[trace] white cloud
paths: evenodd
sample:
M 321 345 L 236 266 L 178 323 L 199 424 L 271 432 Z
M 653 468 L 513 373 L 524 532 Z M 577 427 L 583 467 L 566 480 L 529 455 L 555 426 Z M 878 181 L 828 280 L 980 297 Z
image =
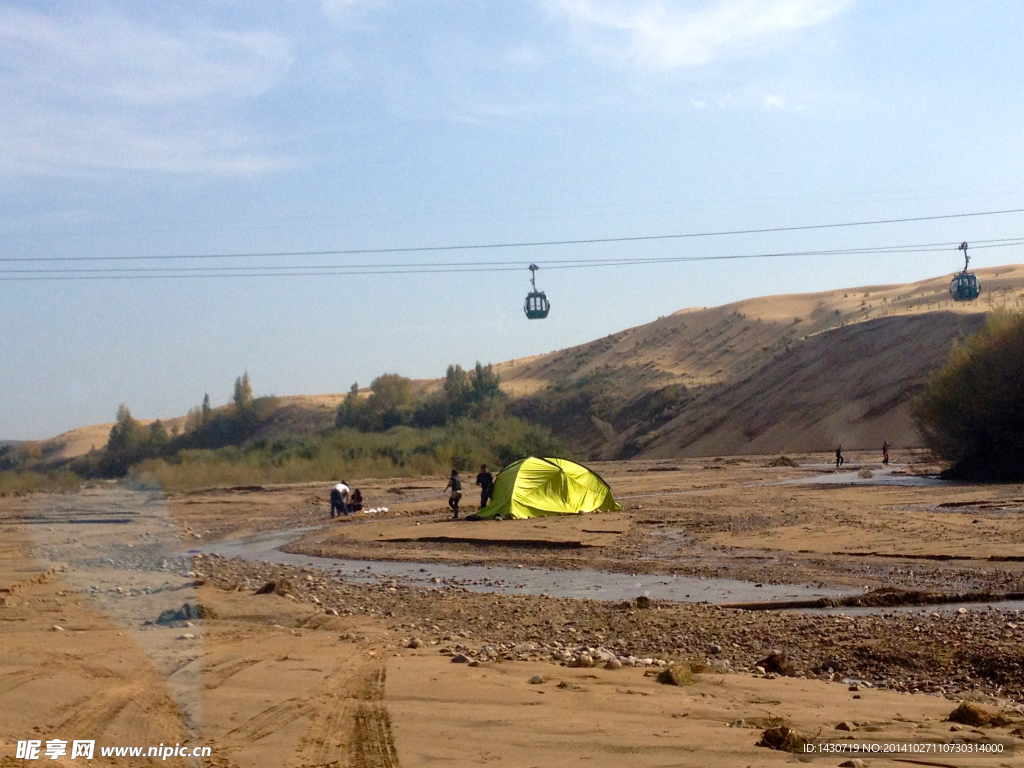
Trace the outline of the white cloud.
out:
M 195 29 L 175 34 L 111 15 L 53 16 L 0 6 L 0 92 L 4 93 L 4 107 L 0 115 L 0 170 L 21 174 L 63 175 L 104 168 L 188 173 L 199 172 L 229 173 L 263 171 L 284 161 L 263 154 L 260 140 L 229 117 L 232 107 L 268 93 L 280 83 L 293 64 L 288 42 L 268 32 Z
M 567 20 L 590 53 L 645 69 L 660 70 L 695 68 L 723 59 L 755 53 L 777 44 L 789 33 L 824 23 L 836 17 L 849 7 L 851 0 L 719 0 L 695 11 L 683 10 L 678 3 L 650 0 L 630 2 L 621 0 L 549 0 L 554 12 Z
M 154 125 L 145 119 L 111 114 L 70 116 L 66 114 L 57 119 L 48 110 L 34 111 L 26 106 L 17 110 L 20 116 L 19 125 L 12 126 L 0 119 L 0 143 L 5 148 L 0 155 L 0 171 L 19 175 L 72 176 L 99 171 L 150 171 L 179 174 L 249 174 L 275 170 L 289 164 L 288 158 L 268 155 L 249 134 L 227 128 L 202 128 L 191 125 Z

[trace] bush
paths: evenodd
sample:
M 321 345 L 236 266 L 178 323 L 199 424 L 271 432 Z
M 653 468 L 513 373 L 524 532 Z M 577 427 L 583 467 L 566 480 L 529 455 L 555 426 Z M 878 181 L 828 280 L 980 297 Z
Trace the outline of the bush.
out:
M 344 478 L 403 476 L 433 474 L 446 478 L 451 468 L 468 471 L 482 463 L 502 465 L 526 455 L 565 455 L 564 446 L 545 428 L 508 417 L 488 421 L 459 420 L 444 428 L 418 429 L 406 426 L 396 426 L 386 432 L 361 432 L 355 429 L 341 429 L 322 436 L 283 436 L 272 439 L 258 438 L 240 446 L 228 446 L 214 450 L 206 449 L 182 450 L 173 455 L 142 461 L 131 468 L 130 475 L 139 481 L 158 484 L 170 492 L 217 485 L 250 485 L 333 480 Z
M 73 473 L 65 470 L 56 470 L 46 473 L 32 472 L 0 471 L 0 497 L 10 495 L 22 495 L 35 492 L 70 492 L 78 490 L 81 485 L 82 479 Z
M 1024 481 L 1024 311 L 999 310 L 991 315 L 983 329 L 954 346 L 947 364 L 932 376 L 912 406 L 913 418 L 927 446 L 952 465 L 942 476 L 962 479 L 992 481 Z

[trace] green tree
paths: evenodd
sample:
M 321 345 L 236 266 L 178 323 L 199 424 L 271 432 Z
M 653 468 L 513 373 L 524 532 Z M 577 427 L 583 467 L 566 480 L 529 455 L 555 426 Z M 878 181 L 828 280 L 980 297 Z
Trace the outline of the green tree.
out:
M 129 453 L 137 449 L 140 442 L 140 431 L 138 423 L 132 416 L 129 409 L 126 405 L 120 404 L 117 414 L 116 421 L 110 432 L 108 442 L 108 449 L 121 453 Z
M 336 428 L 353 427 L 357 426 L 361 407 L 362 405 L 359 394 L 359 386 L 357 382 L 352 384 L 351 388 L 337 409 L 335 424 Z
M 491 364 L 484 366 L 478 361 L 473 372 L 472 381 L 472 400 L 479 410 L 493 411 L 502 398 L 500 387 L 500 377 L 494 372 Z
M 409 406 L 412 401 L 412 383 L 410 379 L 397 374 L 384 374 L 374 379 L 371 385 L 372 392 L 368 402 L 373 410 L 380 413 L 388 411 L 401 410 Z
M 368 414 L 361 427 L 372 431 L 389 429 L 402 423 L 413 403 L 412 380 L 397 374 L 384 374 L 374 379 L 371 385 L 372 392 L 366 403 Z
M 201 407 L 201 419 L 202 423 L 208 423 L 212 417 L 212 409 L 209 395 L 207 392 L 204 396 Z M 238 382 L 236 382 L 236 397 L 239 393 L 239 389 Z M 250 397 L 251 395 L 251 387 L 250 389 Z
M 982 330 L 954 346 L 947 363 L 931 377 L 912 405 L 912 416 L 927 446 L 952 465 L 945 475 L 973 480 L 1024 481 L 1024 311 L 1001 310 L 991 314 Z
M 468 401 L 472 387 L 468 374 L 459 364 L 450 364 L 447 369 L 442 390 L 446 401 L 450 404 L 464 403 Z
M 170 442 L 170 437 L 165 427 L 161 421 L 157 419 L 150 425 L 148 439 L 147 452 L 155 456 L 161 455 L 167 448 Z
M 233 400 L 237 411 L 240 412 L 247 410 L 252 406 L 254 399 L 253 391 L 249 379 L 246 371 L 243 376 L 235 380 Z
M 110 476 L 119 476 L 124 475 L 131 464 L 140 457 L 143 441 L 143 436 L 137 421 L 133 418 L 128 407 L 122 403 L 118 409 L 116 422 L 111 429 L 103 457 L 100 463 L 100 468 L 103 473 Z

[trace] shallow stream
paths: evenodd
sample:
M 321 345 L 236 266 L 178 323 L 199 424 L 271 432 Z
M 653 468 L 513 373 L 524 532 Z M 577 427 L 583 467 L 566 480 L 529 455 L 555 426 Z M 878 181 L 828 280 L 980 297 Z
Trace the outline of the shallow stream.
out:
M 453 565 L 440 563 L 344 559 L 283 552 L 278 549 L 317 527 L 263 533 L 245 538 L 212 543 L 189 552 L 300 567 L 324 569 L 352 581 L 373 582 L 383 579 L 394 579 L 410 585 L 438 588 L 457 586 L 473 591 L 621 601 L 643 596 L 672 602 L 721 604 L 755 602 L 782 602 L 851 595 L 851 591 L 808 585 L 755 583 L 741 580 L 669 575 L 634 574 L 589 570 L 559 570 L 518 566 L 491 566 L 480 564 Z M 1003 602 L 994 603 L 962 603 L 927 606 L 918 605 L 873 607 L 804 608 L 801 612 L 855 615 L 923 612 L 950 613 L 960 610 L 1018 610 L 1024 608 L 1024 602 Z
M 406 583 L 430 587 L 459 586 L 473 591 L 611 600 L 629 600 L 644 595 L 658 600 L 717 603 L 802 600 L 847 594 L 838 590 L 804 585 L 757 584 L 739 580 L 667 575 L 632 574 L 587 570 L 557 570 L 516 566 L 458 565 L 419 562 L 351 560 L 281 552 L 280 548 L 313 528 L 259 534 L 248 538 L 213 543 L 191 551 L 255 561 L 325 569 L 355 581 L 375 581 L 383 577 L 399 579 Z

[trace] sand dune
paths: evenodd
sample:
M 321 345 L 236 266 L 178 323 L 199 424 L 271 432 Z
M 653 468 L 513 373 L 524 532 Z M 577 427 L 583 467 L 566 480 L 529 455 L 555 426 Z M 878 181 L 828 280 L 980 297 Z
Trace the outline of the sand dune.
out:
M 684 309 L 672 315 L 586 344 L 551 353 L 513 360 L 495 366 L 508 393 L 518 395 L 537 391 L 556 381 L 573 381 L 600 372 L 614 370 L 627 373 L 626 382 L 639 388 L 674 383 L 695 386 L 727 381 L 756 369 L 781 350 L 819 334 L 880 318 L 909 318 L 935 312 L 974 314 L 1019 301 L 1024 295 L 1024 265 L 1014 265 L 976 271 L 985 292 L 978 302 L 954 304 L 948 294 L 949 278 L 945 276 L 909 284 L 858 287 L 817 293 L 759 297 L 717 307 Z
M 760 297 L 711 308 L 691 308 L 583 345 L 495 364 L 505 391 L 514 398 L 535 394 L 553 385 L 577 384 L 597 376 L 603 377 L 620 407 L 668 384 L 685 387 L 696 398 L 666 424 L 604 423 L 583 448 L 605 459 L 639 455 L 660 456 L 822 450 L 841 442 L 850 447 L 872 447 L 884 440 L 907 447 L 920 444 L 909 418 L 909 401 L 931 371 L 942 363 L 953 340 L 979 328 L 984 314 L 999 306 L 1017 306 L 1024 295 L 1024 264 L 976 270 L 984 289 L 980 301 L 958 304 L 949 300 L 947 275 L 905 285 L 876 285 L 815 293 Z M 328 428 L 345 393 L 279 397 L 289 409 L 285 420 L 312 431 Z M 74 429 L 42 443 L 44 453 L 56 460 L 69 459 L 105 445 L 112 423 Z M 438 380 L 414 380 L 416 392 L 426 393 L 440 386 Z M 183 425 L 185 416 L 163 420 L 168 429 Z
M 947 276 L 905 285 L 870 286 L 817 293 L 754 298 L 714 308 L 691 309 L 576 347 L 496 365 L 510 395 L 535 394 L 553 384 L 568 386 L 601 376 L 624 403 L 667 385 L 684 386 L 692 397 L 667 423 L 604 424 L 603 445 L 591 428 L 587 449 L 602 458 L 681 456 L 823 450 L 841 443 L 848 447 L 873 448 L 885 440 L 906 447 L 921 445 L 909 415 L 909 403 L 932 371 L 943 363 L 954 340 L 979 329 L 987 312 L 1001 305 L 1016 306 L 1024 294 L 1024 264 L 977 271 L 985 292 L 978 302 L 954 303 L 949 299 Z

